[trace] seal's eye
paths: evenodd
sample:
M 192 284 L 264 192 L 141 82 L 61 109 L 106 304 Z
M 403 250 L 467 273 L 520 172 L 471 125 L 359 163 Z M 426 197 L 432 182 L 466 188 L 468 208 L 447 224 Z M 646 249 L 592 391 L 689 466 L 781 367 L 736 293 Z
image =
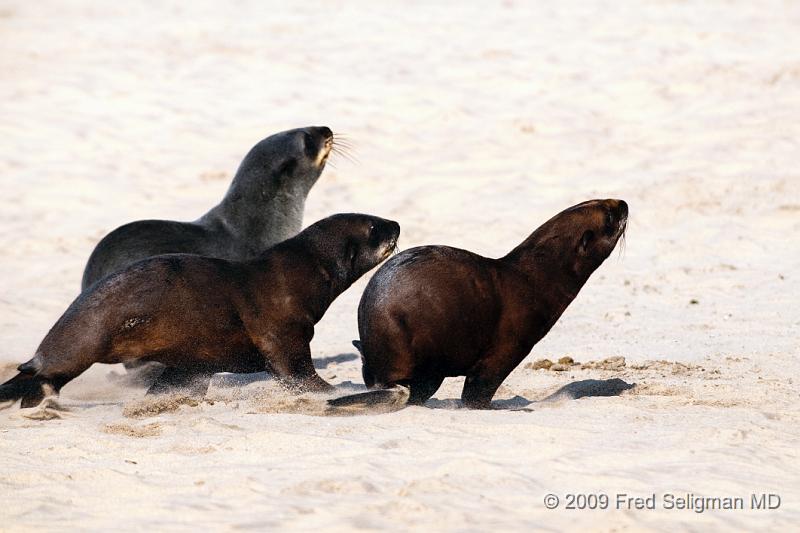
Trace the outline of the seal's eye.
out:
M 368 245 L 373 248 L 377 247 L 380 243 L 380 237 L 379 233 L 375 227 L 374 224 L 370 224 L 369 228 L 368 239 Z

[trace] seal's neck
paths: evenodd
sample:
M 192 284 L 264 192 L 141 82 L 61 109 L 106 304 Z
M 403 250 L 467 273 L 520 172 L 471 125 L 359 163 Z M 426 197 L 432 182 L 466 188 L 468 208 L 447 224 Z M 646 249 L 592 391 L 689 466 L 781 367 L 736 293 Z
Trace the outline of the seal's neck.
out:
M 319 321 L 335 299 L 355 282 L 343 266 L 336 261 L 329 258 L 330 253 L 320 248 L 315 240 L 308 237 L 305 231 L 276 245 L 253 263 L 268 267 L 263 273 L 271 279 L 275 277 L 275 270 L 270 267 L 273 257 L 285 254 L 292 257 L 291 263 L 293 272 L 284 278 L 290 285 L 289 289 L 296 300 L 304 302 L 305 309 L 315 323 Z
M 310 256 L 317 266 L 318 271 L 324 279 L 331 302 L 337 297 L 351 286 L 358 277 L 354 275 L 346 265 L 336 258 L 332 257 L 331 251 L 310 241 L 306 241 L 307 250 L 311 250 Z M 301 234 L 299 238 L 304 237 Z
M 566 300 L 567 304 L 573 300 L 586 282 L 589 276 L 577 271 L 575 254 L 569 244 L 561 242 L 562 236 L 544 233 L 537 230 L 518 246 L 499 260 L 513 266 L 527 276 L 535 284 L 548 287 L 547 292 L 557 291 L 561 293 L 556 300 Z
M 253 173 L 244 173 L 240 170 L 222 201 L 199 220 L 201 223 L 221 226 L 234 240 L 244 243 L 256 253 L 295 235 L 302 229 L 302 222 L 305 202 L 311 187 L 299 180 L 294 180 L 277 188 L 271 178 Z
M 573 264 L 553 252 L 560 247 L 550 247 L 543 243 L 539 247 L 534 243 L 529 242 L 530 238 L 498 261 L 508 264 L 518 271 L 523 273 L 534 290 L 535 297 L 529 302 L 539 325 L 537 337 L 532 342 L 537 342 L 550 330 L 577 295 L 588 278 L 575 273 Z

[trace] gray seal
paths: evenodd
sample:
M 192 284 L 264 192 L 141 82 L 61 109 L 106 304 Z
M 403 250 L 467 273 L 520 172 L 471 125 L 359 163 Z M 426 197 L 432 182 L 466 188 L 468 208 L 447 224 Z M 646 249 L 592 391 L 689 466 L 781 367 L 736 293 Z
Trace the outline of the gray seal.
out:
M 220 203 L 194 222 L 183 222 L 163 220 L 142 220 L 123 225 L 105 236 L 94 249 L 85 268 L 82 281 L 82 291 L 112 273 L 145 258 L 167 253 L 186 253 L 237 261 L 253 260 L 267 248 L 295 235 L 301 230 L 305 201 L 310 190 L 321 174 L 334 144 L 333 132 L 327 127 L 308 127 L 285 131 L 270 136 L 257 143 L 243 159 L 225 196 Z

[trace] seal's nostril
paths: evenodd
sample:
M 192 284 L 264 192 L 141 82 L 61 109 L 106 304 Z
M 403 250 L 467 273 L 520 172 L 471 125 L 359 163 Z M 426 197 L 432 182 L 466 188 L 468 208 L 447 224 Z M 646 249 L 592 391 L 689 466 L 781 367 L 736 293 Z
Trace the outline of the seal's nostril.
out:
M 320 133 L 326 140 L 331 139 L 332 139 L 333 135 L 333 133 L 331 129 L 325 126 L 323 126 L 318 128 Z

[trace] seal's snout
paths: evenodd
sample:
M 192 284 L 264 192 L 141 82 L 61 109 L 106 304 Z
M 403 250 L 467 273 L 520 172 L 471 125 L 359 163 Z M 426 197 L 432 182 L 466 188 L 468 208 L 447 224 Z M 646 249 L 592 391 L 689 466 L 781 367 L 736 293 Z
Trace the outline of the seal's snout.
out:
M 604 202 L 607 215 L 606 227 L 606 231 L 610 232 L 615 230 L 619 231 L 623 231 L 626 225 L 629 210 L 628 205 L 624 200 L 610 199 Z
M 306 129 L 311 135 L 307 134 L 306 149 L 312 151 L 308 154 L 311 158 L 316 157 L 316 164 L 321 167 L 327 160 L 333 148 L 334 142 L 334 136 L 332 130 L 324 125 L 317 127 L 310 127 Z
M 390 242 L 392 250 L 395 250 L 397 246 L 400 233 L 400 226 L 397 222 L 391 221 L 390 226 L 391 237 Z
M 618 218 L 621 220 L 627 220 L 629 210 L 628 205 L 624 200 L 618 200 L 616 209 Z
M 383 231 L 384 235 L 384 239 L 391 249 L 396 246 L 399 236 L 400 232 L 400 227 L 398 223 L 394 221 L 387 221 L 384 225 Z
M 609 200 L 607 204 L 608 217 L 612 225 L 608 226 L 606 231 L 615 246 L 617 242 L 621 242 L 620 253 L 624 247 L 629 210 L 628 204 L 623 200 Z
M 619 200 L 617 208 L 617 214 L 619 222 L 619 230 L 623 237 L 625 232 L 627 228 L 627 223 L 629 210 L 628 205 L 624 200 Z
M 396 243 L 400 233 L 400 226 L 398 222 L 392 221 L 388 221 L 387 226 L 388 233 L 390 237 L 391 242 Z
M 606 209 L 610 211 L 615 217 L 620 219 L 626 217 L 628 213 L 628 204 L 624 200 L 614 199 L 608 199 L 601 202 L 601 205 L 604 205 Z
M 384 258 L 387 257 L 396 251 L 400 232 L 400 226 L 397 222 L 388 220 L 381 223 L 380 230 L 383 244 L 384 242 Z
M 316 134 L 321 140 L 320 144 L 323 150 L 329 152 L 333 145 L 334 136 L 332 130 L 325 126 L 313 128 Z

